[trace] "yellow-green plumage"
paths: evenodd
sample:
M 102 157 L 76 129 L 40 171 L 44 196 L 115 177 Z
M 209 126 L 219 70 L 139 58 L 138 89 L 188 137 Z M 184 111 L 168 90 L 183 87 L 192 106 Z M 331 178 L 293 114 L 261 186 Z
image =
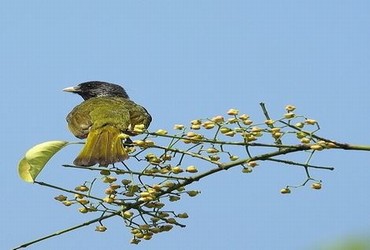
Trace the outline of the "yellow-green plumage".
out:
M 134 135 L 133 129 L 135 125 L 144 124 L 147 128 L 151 122 L 151 118 L 146 109 L 127 98 L 107 96 L 98 96 L 86 100 L 77 106 L 68 114 L 67 119 L 69 129 L 75 136 L 82 139 L 86 137 L 86 142 L 81 152 L 74 161 L 74 164 L 80 166 L 91 166 L 97 164 L 106 166 L 113 163 L 122 161 L 128 158 L 128 153 L 122 142 L 122 133 L 130 135 Z

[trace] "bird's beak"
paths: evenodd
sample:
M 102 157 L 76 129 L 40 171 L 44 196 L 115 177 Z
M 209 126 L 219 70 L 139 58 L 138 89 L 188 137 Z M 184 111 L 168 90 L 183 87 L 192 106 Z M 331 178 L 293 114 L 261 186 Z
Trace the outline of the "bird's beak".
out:
M 68 88 L 64 88 L 63 91 L 68 92 L 75 93 L 79 92 L 79 88 L 77 87 L 66 87 Z

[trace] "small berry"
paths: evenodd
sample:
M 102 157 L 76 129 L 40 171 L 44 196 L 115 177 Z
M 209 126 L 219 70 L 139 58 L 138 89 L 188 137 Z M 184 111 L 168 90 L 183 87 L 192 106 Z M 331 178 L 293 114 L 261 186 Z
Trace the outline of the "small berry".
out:
M 317 123 L 317 121 L 313 119 L 307 119 L 306 118 L 305 123 L 309 125 L 313 125 Z
M 316 190 L 320 190 L 322 188 L 322 184 L 319 182 L 314 182 L 316 183 L 312 183 L 311 188 Z
M 157 135 L 166 135 L 168 132 L 166 130 L 160 129 L 155 132 Z
M 186 169 L 186 172 L 193 173 L 194 173 L 198 172 L 197 168 L 195 166 L 191 165 L 192 166 L 188 166 Z
M 284 118 L 289 119 L 296 117 L 295 116 L 295 114 L 291 112 L 284 114 Z
M 56 200 L 59 201 L 63 202 L 61 201 L 66 201 L 67 199 L 67 197 L 63 195 L 60 195 L 53 198 Z
M 287 105 L 285 108 L 285 109 L 287 112 L 291 112 L 295 110 L 297 108 L 293 105 Z
M 283 194 L 287 194 L 291 193 L 291 190 L 288 188 L 284 188 L 280 190 L 280 193 Z
M 100 232 L 104 232 L 108 229 L 104 226 L 100 225 L 98 227 L 97 225 L 95 231 Z
M 273 125 L 275 121 L 271 119 L 267 120 L 265 120 L 265 124 L 268 125 Z
M 176 216 L 179 218 L 188 218 L 189 217 L 187 213 L 181 213 Z
M 313 151 L 314 150 L 320 151 L 324 149 L 321 145 L 317 144 L 313 144 L 315 145 L 311 145 L 310 147 Z
M 175 130 L 183 130 L 184 129 L 184 125 L 180 124 L 175 124 L 174 127 Z
M 211 120 L 216 123 L 220 123 L 224 122 L 224 117 L 222 116 L 216 116 L 211 119 Z
M 234 109 L 229 109 L 227 113 L 229 115 L 238 115 L 239 111 L 240 110 Z

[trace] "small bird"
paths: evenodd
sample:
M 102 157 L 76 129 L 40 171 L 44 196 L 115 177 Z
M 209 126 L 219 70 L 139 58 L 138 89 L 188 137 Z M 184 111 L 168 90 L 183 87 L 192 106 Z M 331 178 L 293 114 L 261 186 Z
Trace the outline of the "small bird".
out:
M 79 84 L 74 87 L 70 87 L 63 89 L 63 91 L 75 93 L 81 96 L 84 100 L 81 104 L 77 105 L 66 117 L 69 129 L 77 138 L 84 139 L 86 138 L 86 142 L 82 150 L 73 163 L 78 166 L 91 166 L 97 164 L 105 166 L 128 159 L 128 153 L 123 143 L 123 138 L 126 138 L 125 134 L 132 136 L 137 134 L 133 130 L 136 125 L 143 124 L 147 129 L 153 119 L 145 108 L 130 100 L 124 88 L 119 85 L 98 81 L 90 81 Z

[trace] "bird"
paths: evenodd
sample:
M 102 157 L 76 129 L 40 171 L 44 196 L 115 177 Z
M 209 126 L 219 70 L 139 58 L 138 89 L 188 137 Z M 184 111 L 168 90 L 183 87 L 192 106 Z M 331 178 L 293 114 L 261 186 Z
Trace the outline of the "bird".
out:
M 122 140 L 128 136 L 138 135 L 134 131 L 135 125 L 143 125 L 146 130 L 152 121 L 152 117 L 145 108 L 137 104 L 131 100 L 123 87 L 116 84 L 100 81 L 89 81 L 78 84 L 77 86 L 64 88 L 63 91 L 78 94 L 83 98 L 83 102 L 73 108 L 66 118 L 69 129 L 73 135 L 80 139 L 86 139 L 85 145 L 79 154 L 73 162 L 74 165 L 87 167 L 99 164 L 99 166 L 107 166 L 128 159 L 128 152 Z

